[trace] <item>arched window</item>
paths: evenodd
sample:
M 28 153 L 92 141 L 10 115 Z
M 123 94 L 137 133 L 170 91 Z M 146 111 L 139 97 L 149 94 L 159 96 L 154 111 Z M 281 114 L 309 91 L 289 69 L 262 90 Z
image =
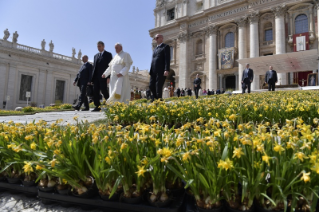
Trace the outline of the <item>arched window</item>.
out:
M 272 23 L 268 22 L 270 23 L 266 23 L 264 26 L 264 34 L 265 32 L 264 36 L 264 40 L 267 41 L 272 41 L 273 39 L 273 34 Z
M 232 32 L 230 32 L 226 34 L 225 39 L 225 48 L 232 47 L 234 47 L 234 33 Z
M 203 42 L 201 39 L 197 41 L 196 46 L 196 55 L 200 55 L 203 54 Z
M 295 20 L 295 34 L 299 34 L 304 33 L 309 31 L 308 28 L 308 17 L 304 14 L 300 14 L 302 15 L 298 15 Z

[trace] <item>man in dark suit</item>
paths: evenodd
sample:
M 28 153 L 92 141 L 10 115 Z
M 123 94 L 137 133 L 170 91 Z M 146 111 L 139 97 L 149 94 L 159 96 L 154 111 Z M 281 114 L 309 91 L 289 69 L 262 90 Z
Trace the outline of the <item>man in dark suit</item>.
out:
M 248 89 L 248 93 L 252 92 L 251 91 L 251 84 L 253 81 L 254 75 L 253 70 L 249 68 L 249 64 L 246 64 L 246 68 L 243 70 L 242 79 L 242 93 L 245 93 L 247 87 Z
M 276 84 L 278 80 L 276 71 L 275 70 L 274 71 L 272 66 L 270 66 L 268 71 L 266 72 L 265 79 L 265 83 L 269 84 L 268 85 L 268 91 L 275 91 L 275 84 Z
M 216 89 L 216 94 L 221 94 L 221 90 L 219 88 L 217 91 Z
M 154 99 L 162 99 L 163 87 L 166 77 L 169 73 L 170 69 L 170 58 L 171 60 L 170 51 L 170 47 L 167 45 L 163 43 L 163 35 L 161 35 L 157 34 L 154 39 L 155 39 L 157 43 L 157 47 L 154 50 L 151 64 L 150 73 L 150 82 L 149 87 L 153 95 L 153 97 L 152 101 L 154 101 Z
M 200 88 L 201 90 L 201 85 L 200 87 L 201 83 L 201 78 L 200 80 L 198 73 L 196 76 L 196 80 L 195 78 L 193 85 L 194 83 L 194 90 L 196 98 L 197 100 L 198 98 L 198 93 Z
M 94 112 L 99 111 L 101 110 L 100 105 L 100 92 L 101 92 L 106 100 L 110 97 L 108 92 L 107 85 L 109 83 L 110 77 L 109 75 L 106 79 L 101 77 L 103 74 L 108 67 L 112 59 L 112 54 L 104 50 L 104 44 L 101 40 L 97 43 L 97 47 L 99 52 L 94 57 L 94 65 L 92 75 L 90 82 L 93 83 L 94 87 L 93 89 L 94 95 L 94 101 L 95 109 L 91 111 Z
M 83 103 L 85 107 L 85 109 L 81 111 L 88 111 L 89 109 L 89 105 L 87 95 L 87 87 L 89 83 L 90 85 L 89 81 L 92 74 L 92 69 L 93 69 L 92 65 L 88 62 L 88 56 L 86 55 L 85 54 L 82 58 L 83 63 L 84 63 L 81 67 L 73 83 L 74 87 L 75 86 L 77 85 L 79 88 L 81 93 L 79 97 L 79 101 L 77 105 L 76 105 L 72 107 L 76 110 L 80 110 L 80 109 Z
M 192 96 L 192 91 L 189 87 L 187 90 L 187 92 L 188 96 Z
M 180 87 L 179 89 L 178 87 L 176 92 L 178 97 L 180 97 L 181 93 Z

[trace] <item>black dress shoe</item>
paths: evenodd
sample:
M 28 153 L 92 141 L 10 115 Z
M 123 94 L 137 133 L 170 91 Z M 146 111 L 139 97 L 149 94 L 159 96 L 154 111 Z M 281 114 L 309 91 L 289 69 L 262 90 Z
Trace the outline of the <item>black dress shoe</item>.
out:
M 97 112 L 101 111 L 101 108 L 96 108 L 98 107 L 94 108 L 91 112 Z
M 88 108 L 84 108 L 86 109 L 82 109 L 81 111 L 89 111 L 91 109 Z
M 80 107 L 76 106 L 71 106 L 76 110 L 80 110 Z

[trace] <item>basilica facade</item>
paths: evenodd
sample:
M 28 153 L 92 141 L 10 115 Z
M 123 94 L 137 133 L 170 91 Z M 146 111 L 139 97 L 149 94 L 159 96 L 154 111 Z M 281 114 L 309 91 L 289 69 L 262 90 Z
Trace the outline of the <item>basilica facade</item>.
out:
M 185 88 L 192 87 L 196 74 L 202 78 L 202 88 L 210 89 L 240 90 L 243 70 L 247 62 L 255 72 L 252 90 L 263 89 L 264 75 L 271 64 L 278 73 L 278 85 L 289 87 L 293 85 L 306 86 L 308 74 L 315 74 L 318 80 L 318 52 L 318 15 L 319 4 L 317 0 L 197 0 L 157 0 L 154 11 L 155 21 L 155 28 L 149 31 L 151 37 L 161 33 L 164 37 L 164 43 L 171 46 L 171 65 L 170 76 L 167 80 L 167 85 L 172 84 L 176 87 Z M 153 48 L 157 45 L 153 42 Z

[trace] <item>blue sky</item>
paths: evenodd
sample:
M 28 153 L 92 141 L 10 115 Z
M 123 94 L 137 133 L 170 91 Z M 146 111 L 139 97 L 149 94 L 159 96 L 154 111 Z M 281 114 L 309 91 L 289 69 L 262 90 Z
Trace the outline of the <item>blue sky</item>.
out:
M 54 52 L 68 56 L 72 56 L 72 46 L 76 49 L 77 53 L 80 48 L 82 53 L 89 55 L 90 61 L 97 52 L 96 43 L 100 40 L 105 41 L 106 50 L 115 55 L 114 44 L 117 42 L 121 42 L 125 51 L 130 53 L 134 62 L 134 66 L 139 67 L 140 70 L 149 69 L 152 51 L 151 46 L 151 39 L 148 31 L 154 27 L 155 20 L 153 13 L 156 0 L 53 0 L 0 0 L 0 37 L 3 38 L 3 32 L 7 27 L 11 35 L 9 39 L 11 42 L 13 31 L 18 31 L 19 36 L 18 43 L 37 48 L 41 48 L 41 42 L 44 38 L 47 41 L 46 50 L 50 49 L 48 45 L 52 39 L 55 46 Z

